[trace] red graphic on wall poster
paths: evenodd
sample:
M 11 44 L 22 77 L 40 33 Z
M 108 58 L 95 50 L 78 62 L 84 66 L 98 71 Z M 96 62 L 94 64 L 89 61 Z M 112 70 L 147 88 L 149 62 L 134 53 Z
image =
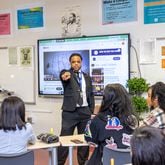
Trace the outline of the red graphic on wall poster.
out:
M 10 28 L 11 22 L 10 17 L 10 13 L 6 13 L 4 14 L 0 14 L 0 35 L 7 35 L 11 34 L 11 26 Z

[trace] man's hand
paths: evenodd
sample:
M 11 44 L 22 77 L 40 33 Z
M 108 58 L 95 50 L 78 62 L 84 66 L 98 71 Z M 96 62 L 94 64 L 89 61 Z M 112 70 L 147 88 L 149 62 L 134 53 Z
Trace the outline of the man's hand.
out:
M 71 78 L 71 73 L 67 71 L 68 72 L 64 72 L 61 76 L 61 77 L 63 81 L 66 81 Z

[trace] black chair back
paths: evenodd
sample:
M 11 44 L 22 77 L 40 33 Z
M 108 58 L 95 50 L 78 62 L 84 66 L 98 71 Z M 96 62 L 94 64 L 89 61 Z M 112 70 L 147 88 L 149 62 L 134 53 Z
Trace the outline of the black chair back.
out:
M 0 165 L 34 165 L 34 151 L 28 151 L 26 152 L 14 154 L 0 154 Z
M 103 152 L 103 165 L 110 165 L 110 160 L 113 159 L 114 161 L 114 165 L 122 165 L 131 163 L 131 160 L 130 149 L 115 149 L 113 150 L 106 147 L 104 147 Z

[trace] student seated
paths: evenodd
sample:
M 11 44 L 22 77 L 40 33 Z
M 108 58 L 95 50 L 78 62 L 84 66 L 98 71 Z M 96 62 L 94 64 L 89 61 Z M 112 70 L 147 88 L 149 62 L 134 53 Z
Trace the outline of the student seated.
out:
M 156 83 L 150 87 L 148 91 L 148 95 L 147 102 L 151 110 L 151 112 L 146 116 L 142 122 L 141 126 L 145 126 L 146 125 L 156 127 L 164 130 L 165 132 L 165 84 L 162 82 L 158 82 Z
M 89 143 L 97 146 L 94 151 L 90 159 L 87 164 L 88 165 L 101 165 L 102 163 L 103 147 L 106 146 L 113 149 L 118 148 L 128 148 L 130 145 L 130 139 L 132 134 L 134 130 L 138 125 L 137 119 L 136 118 L 132 113 L 132 107 L 130 98 L 128 93 L 124 87 L 120 84 L 108 84 L 105 88 L 103 98 L 100 109 L 97 115 L 90 121 L 88 123 L 86 127 L 85 134 L 85 140 Z
M 32 126 L 30 123 L 26 123 L 25 120 L 25 106 L 23 101 L 19 98 L 15 96 L 10 96 L 12 97 L 5 98 L 2 103 L 0 109 L 0 154 L 7 154 L 18 153 L 27 151 L 27 144 L 30 143 L 34 144 L 36 139 L 35 136 L 33 132 Z
M 146 126 L 142 127 L 140 127 L 135 130 L 133 135 L 131 139 L 131 147 L 132 161 L 132 165 L 165 165 L 165 135 L 162 130 L 157 128 Z

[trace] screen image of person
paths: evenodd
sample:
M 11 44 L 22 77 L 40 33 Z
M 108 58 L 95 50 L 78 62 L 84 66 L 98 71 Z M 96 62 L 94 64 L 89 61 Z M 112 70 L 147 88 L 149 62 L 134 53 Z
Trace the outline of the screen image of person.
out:
M 105 146 L 112 149 L 118 148 L 122 149 L 126 148 L 125 149 L 130 147 L 130 141 L 132 134 L 134 130 L 138 125 L 138 123 L 137 119 L 133 114 L 133 107 L 132 107 L 130 98 L 129 94 L 123 85 L 116 83 L 114 84 L 110 84 L 106 85 L 101 105 L 99 111 L 95 117 L 89 121 L 86 127 L 85 132 L 85 139 L 89 144 L 97 146 L 94 151 L 87 164 L 88 165 L 101 165 L 104 163 L 102 162 L 103 150 L 104 146 Z
M 74 131 L 76 127 L 77 129 L 78 134 L 83 134 L 87 123 L 90 119 L 92 115 L 94 108 L 95 103 L 94 100 L 94 96 L 92 88 L 92 81 L 90 76 L 83 72 L 82 68 L 81 68 L 83 60 L 81 55 L 77 53 L 73 53 L 69 58 L 71 68 L 69 70 L 65 70 L 65 69 L 60 72 L 60 78 L 63 85 L 64 91 L 64 95 L 62 107 L 62 125 L 61 132 L 60 136 L 73 135 Z M 85 163 L 88 158 L 89 152 L 89 147 L 78 147 L 77 158 L 78 156 L 78 162 L 80 165 L 84 165 Z M 64 147 L 59 147 L 58 150 L 58 165 L 64 165 L 65 162 L 68 154 L 68 148 Z
M 8 154 L 19 153 L 27 151 L 27 143 L 34 144 L 36 139 L 34 134 L 33 131 L 32 125 L 30 123 L 26 123 L 25 120 L 25 106 L 23 100 L 18 97 L 14 96 L 10 96 L 10 97 L 4 99 L 1 105 L 0 111 L 0 154 Z

